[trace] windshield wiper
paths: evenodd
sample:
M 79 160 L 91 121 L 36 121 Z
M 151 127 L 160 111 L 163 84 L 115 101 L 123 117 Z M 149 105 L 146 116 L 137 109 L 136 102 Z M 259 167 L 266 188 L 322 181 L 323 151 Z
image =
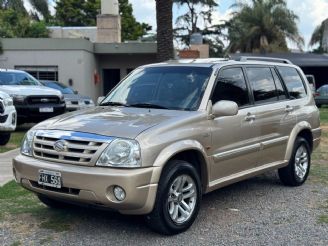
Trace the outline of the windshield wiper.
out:
M 146 103 L 138 103 L 136 104 L 132 104 L 128 105 L 131 107 L 146 108 L 164 109 L 168 109 L 168 108 L 163 106 L 154 104 Z
M 114 102 L 108 101 L 110 102 L 105 102 L 100 104 L 100 106 L 121 106 L 127 107 L 131 106 L 120 102 Z

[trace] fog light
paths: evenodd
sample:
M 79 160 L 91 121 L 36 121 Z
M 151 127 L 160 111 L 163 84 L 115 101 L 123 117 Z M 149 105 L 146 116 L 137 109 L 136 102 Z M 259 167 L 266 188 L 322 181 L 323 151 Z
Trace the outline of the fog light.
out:
M 124 200 L 126 196 L 125 192 L 123 188 L 118 186 L 115 186 L 114 189 L 113 188 L 115 198 L 119 201 L 123 201 Z

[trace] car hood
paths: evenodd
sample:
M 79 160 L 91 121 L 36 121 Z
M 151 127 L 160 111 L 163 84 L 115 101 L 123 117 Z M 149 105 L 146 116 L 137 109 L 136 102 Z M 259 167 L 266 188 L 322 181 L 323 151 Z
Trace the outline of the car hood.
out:
M 39 95 L 43 96 L 54 95 L 60 96 L 62 95 L 60 91 L 43 86 L 34 86 L 14 85 L 2 85 L 1 87 L 0 85 L 0 90 L 10 95 L 17 95 L 24 96 Z
M 153 109 L 137 108 L 114 107 L 97 107 L 90 109 L 82 110 L 56 117 L 43 122 L 34 127 L 34 129 L 51 130 L 62 130 L 84 132 L 102 135 L 134 139 L 142 132 L 154 126 L 174 118 L 184 117 L 189 114 L 195 113 L 196 112 L 168 110 Z
M 64 99 L 67 100 L 86 100 L 84 99 L 90 100 L 91 98 L 89 97 L 77 94 L 62 94 L 64 95 Z

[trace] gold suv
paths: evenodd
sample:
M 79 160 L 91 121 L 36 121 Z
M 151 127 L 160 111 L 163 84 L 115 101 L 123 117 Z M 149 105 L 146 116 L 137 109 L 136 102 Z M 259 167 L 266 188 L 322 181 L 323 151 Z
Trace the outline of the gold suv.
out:
M 199 211 L 202 195 L 219 188 L 277 168 L 282 183 L 291 186 L 298 186 L 304 183 L 309 173 L 312 150 L 319 145 L 321 133 L 319 114 L 306 78 L 300 68 L 287 61 L 252 60 L 244 58 L 239 61 L 220 59 L 170 61 L 165 63 L 144 66 L 135 70 L 108 94 L 97 107 L 67 114 L 42 122 L 31 129 L 26 135 L 21 147 L 21 154 L 13 160 L 13 171 L 17 182 L 27 189 L 35 192 L 41 201 L 51 207 L 63 207 L 66 203 L 83 204 L 113 209 L 124 214 L 146 215 L 146 220 L 153 230 L 166 234 L 180 233 L 191 226 Z

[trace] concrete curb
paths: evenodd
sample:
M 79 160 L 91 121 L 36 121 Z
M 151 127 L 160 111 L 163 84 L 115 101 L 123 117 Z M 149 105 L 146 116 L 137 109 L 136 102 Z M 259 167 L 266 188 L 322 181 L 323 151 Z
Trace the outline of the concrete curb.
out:
M 1 187 L 10 181 L 14 179 L 12 172 L 12 159 L 19 154 L 19 148 L 9 151 L 0 154 L 0 187 Z

